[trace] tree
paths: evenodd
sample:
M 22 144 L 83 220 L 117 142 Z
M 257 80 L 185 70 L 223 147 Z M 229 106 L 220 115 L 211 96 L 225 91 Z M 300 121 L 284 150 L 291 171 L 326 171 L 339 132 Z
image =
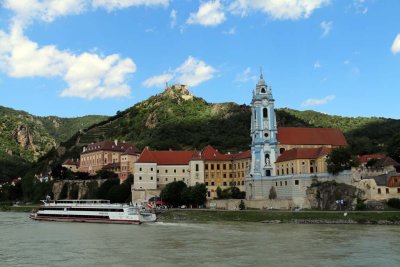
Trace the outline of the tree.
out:
M 162 190 L 160 195 L 162 199 L 169 203 L 171 205 L 175 207 L 177 207 L 182 204 L 182 194 L 184 190 L 187 186 L 183 181 L 175 181 L 177 182 L 172 182 L 166 185 L 164 189 Z
M 206 184 L 196 184 L 196 185 L 192 187 L 192 204 L 196 205 L 198 207 L 206 202 L 207 194 L 207 187 L 204 185 Z
M 245 210 L 245 204 L 243 200 L 241 200 L 239 205 L 239 209 L 241 210 Z
M 277 197 L 277 195 L 276 190 L 274 186 L 272 186 L 269 193 L 269 198 L 270 200 L 278 198 Z
M 388 143 L 387 148 L 388 156 L 389 156 L 393 159 L 398 162 L 400 162 L 400 132 L 392 137 Z
M 216 190 L 217 196 L 217 198 L 221 199 L 222 197 L 222 191 L 221 187 L 218 186 Z
M 358 162 L 355 156 L 352 155 L 350 149 L 346 147 L 339 147 L 341 148 L 336 148 L 331 151 L 327 156 L 327 160 L 326 160 L 328 167 L 328 172 L 335 175 L 342 171 L 351 169 L 351 167 L 353 167 L 358 166 Z

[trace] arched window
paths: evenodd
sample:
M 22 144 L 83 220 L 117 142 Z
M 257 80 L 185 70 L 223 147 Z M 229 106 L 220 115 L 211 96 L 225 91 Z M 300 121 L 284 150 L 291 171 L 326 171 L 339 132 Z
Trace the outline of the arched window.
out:
M 283 154 L 285 152 L 285 148 L 280 148 L 280 154 Z
M 267 108 L 263 108 L 263 117 L 266 118 L 268 117 L 268 109 Z
M 266 93 L 266 91 L 264 87 L 262 87 L 261 92 L 262 93 Z

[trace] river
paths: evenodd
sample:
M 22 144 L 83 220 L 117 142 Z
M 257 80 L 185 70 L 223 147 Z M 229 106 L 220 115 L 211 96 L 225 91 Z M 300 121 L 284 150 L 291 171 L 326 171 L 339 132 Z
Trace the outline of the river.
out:
M 27 213 L 0 212 L 0 266 L 155 266 L 202 266 L 206 267 L 215 266 L 400 266 L 400 226 L 351 225 L 309 225 L 245 223 L 157 223 L 149 225 L 125 225 L 85 223 L 41 222 L 30 220 Z

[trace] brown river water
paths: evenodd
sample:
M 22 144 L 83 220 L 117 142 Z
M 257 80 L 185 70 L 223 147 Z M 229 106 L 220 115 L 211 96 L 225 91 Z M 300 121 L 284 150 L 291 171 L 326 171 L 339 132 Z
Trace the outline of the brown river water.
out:
M 61 222 L 41 222 L 30 220 L 27 213 L 0 212 L 0 266 L 166 266 L 292 266 L 400 266 L 400 226 L 350 225 L 314 225 L 243 223 L 164 223 L 160 222 L 149 225 L 126 225 Z

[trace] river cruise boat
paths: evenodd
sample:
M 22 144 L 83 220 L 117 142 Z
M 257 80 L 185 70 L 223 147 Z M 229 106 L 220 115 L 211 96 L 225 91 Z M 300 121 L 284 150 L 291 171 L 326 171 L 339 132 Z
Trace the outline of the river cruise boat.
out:
M 114 223 L 137 224 L 156 221 L 156 215 L 150 211 L 145 210 L 142 206 L 138 205 L 116 204 L 111 204 L 109 200 L 93 199 L 95 200 L 42 200 L 43 204 L 37 211 L 33 211 L 29 218 L 36 220 L 55 221 L 91 222 L 104 223 Z

